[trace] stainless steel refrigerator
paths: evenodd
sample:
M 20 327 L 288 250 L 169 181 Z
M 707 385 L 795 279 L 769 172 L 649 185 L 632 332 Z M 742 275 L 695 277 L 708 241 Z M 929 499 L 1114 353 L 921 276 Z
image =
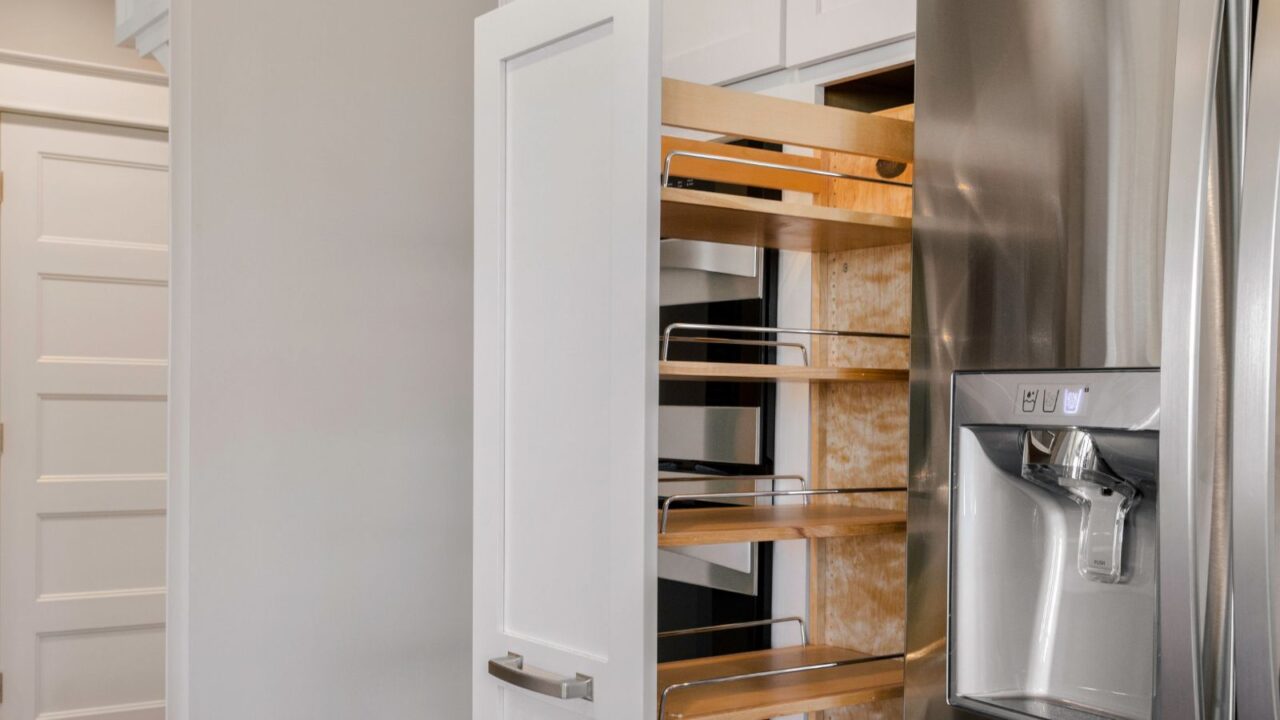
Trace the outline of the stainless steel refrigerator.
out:
M 981 715 L 1006 718 L 1280 718 L 1280 549 L 1276 535 L 1277 392 L 1280 307 L 1280 265 L 1276 229 L 1280 165 L 1280 0 L 918 0 L 906 710 L 908 720 Z

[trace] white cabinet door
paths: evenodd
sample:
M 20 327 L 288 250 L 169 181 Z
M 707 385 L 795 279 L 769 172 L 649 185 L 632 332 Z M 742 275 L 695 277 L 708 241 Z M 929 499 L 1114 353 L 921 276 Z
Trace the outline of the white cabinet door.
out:
M 807 65 L 914 36 L 916 25 L 916 0 L 787 0 L 786 25 L 786 65 L 790 67 Z
M 480 720 L 591 718 L 603 720 L 647 720 L 656 714 L 656 464 L 659 68 L 657 0 L 521 0 L 484 15 L 476 24 L 474 440 L 474 717 Z M 578 674 L 592 677 L 594 699 L 553 699 L 518 685 L 573 688 Z
M 165 504 L 168 307 L 168 151 L 165 133 L 6 114 L 0 116 L 0 163 L 7 192 L 0 210 L 0 403 L 6 435 L 0 462 L 0 668 L 6 675 L 0 718 L 119 718 L 161 720 L 164 716 Z
M 783 68 L 783 0 L 665 0 L 663 10 L 663 74 L 668 77 L 708 84 L 722 84 Z

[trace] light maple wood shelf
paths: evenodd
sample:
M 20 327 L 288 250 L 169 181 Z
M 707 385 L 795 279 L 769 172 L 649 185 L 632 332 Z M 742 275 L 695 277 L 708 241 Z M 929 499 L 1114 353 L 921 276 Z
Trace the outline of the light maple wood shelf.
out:
M 658 534 L 659 547 L 669 547 L 740 542 L 760 542 L 784 540 L 843 537 L 891 533 L 905 530 L 907 516 L 901 511 L 825 504 L 758 505 L 727 507 L 672 509 L 668 514 L 666 531 Z
M 762 720 L 795 713 L 814 712 L 901 697 L 903 690 L 903 664 L 901 659 L 886 659 L 831 668 L 675 690 L 669 694 L 664 720 Z M 809 645 L 765 650 L 659 664 L 658 670 L 658 691 L 678 683 L 867 657 L 861 653 L 831 646 Z
M 838 251 L 910 243 L 912 223 L 910 218 L 814 205 L 809 205 L 680 188 L 662 188 L 661 235 L 665 237 L 801 251 L 820 252 Z
M 909 379 L 908 370 L 891 369 L 824 367 L 739 363 L 722 363 L 683 361 L 659 361 L 660 378 L 666 380 L 737 381 L 799 381 L 822 382 L 903 382 Z

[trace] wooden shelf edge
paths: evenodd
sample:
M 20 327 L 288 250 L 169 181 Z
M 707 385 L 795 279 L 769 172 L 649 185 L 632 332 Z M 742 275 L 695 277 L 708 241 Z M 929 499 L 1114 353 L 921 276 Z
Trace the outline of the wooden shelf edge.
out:
M 795 144 L 812 148 L 844 152 L 907 163 L 914 162 L 914 122 L 900 119 L 667 78 L 662 79 L 662 121 L 665 125 L 784 144 Z
M 785 381 L 832 382 L 906 382 L 909 377 L 909 371 L 901 369 L 850 368 L 752 364 L 748 363 L 721 363 L 682 361 L 660 361 L 659 366 L 660 379 L 673 380 Z
M 662 188 L 661 236 L 667 237 L 808 252 L 824 252 L 907 244 L 911 239 L 912 218 L 815 205 L 808 205 L 682 188 Z
M 742 542 L 763 542 L 787 540 L 831 538 L 887 534 L 906 531 L 906 512 L 900 511 L 829 504 L 769 505 L 676 509 L 670 511 L 666 532 L 658 532 L 658 547 L 674 547 Z

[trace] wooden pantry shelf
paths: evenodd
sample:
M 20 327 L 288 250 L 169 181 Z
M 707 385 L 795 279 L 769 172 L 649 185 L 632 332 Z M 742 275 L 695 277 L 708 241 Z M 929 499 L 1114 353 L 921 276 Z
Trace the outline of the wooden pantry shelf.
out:
M 680 361 L 660 361 L 659 366 L 660 378 L 665 380 L 736 381 L 802 381 L 825 382 L 901 382 L 908 380 L 908 371 L 899 369 L 823 367 L 742 363 L 723 363 Z
M 907 516 L 902 511 L 824 504 L 755 505 L 728 507 L 673 509 L 668 512 L 666 532 L 658 533 L 659 547 L 669 547 L 740 542 L 758 542 L 814 538 L 824 538 L 893 533 L 905 530 Z
M 801 251 L 822 252 L 839 251 L 910 243 L 911 236 L 911 218 L 814 205 L 809 205 L 680 188 L 662 188 L 661 235 L 665 238 L 675 238 Z
M 901 697 L 903 689 L 903 663 L 901 659 L 880 659 L 863 663 L 748 680 L 741 680 L 673 690 L 668 696 L 664 720 L 761 720 L 796 713 L 814 712 Z M 861 653 L 831 646 L 811 645 L 781 648 L 665 663 L 658 666 L 659 702 L 663 688 L 680 683 L 869 657 Z
M 871 114 L 672 79 L 663 78 L 662 121 L 664 125 L 783 144 L 791 144 L 906 163 L 914 163 L 914 122 L 881 114 Z

